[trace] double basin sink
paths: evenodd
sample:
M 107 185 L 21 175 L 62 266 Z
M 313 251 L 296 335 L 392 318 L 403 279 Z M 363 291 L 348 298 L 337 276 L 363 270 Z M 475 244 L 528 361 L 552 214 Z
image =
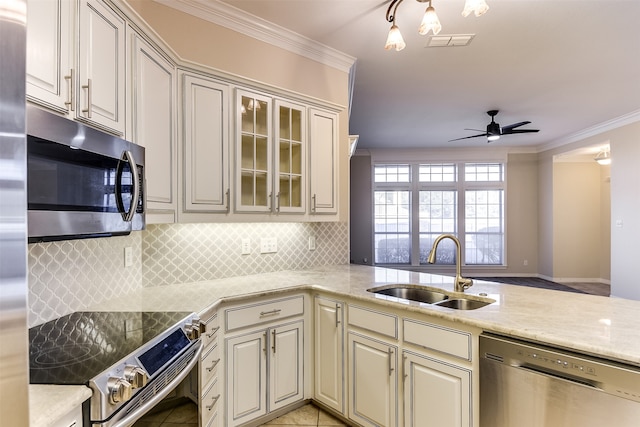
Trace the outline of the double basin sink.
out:
M 458 293 L 450 293 L 442 289 L 416 285 L 393 285 L 367 289 L 367 291 L 373 293 L 421 303 L 432 304 L 441 307 L 462 310 L 472 310 L 480 308 L 495 302 L 493 299 L 466 295 Z

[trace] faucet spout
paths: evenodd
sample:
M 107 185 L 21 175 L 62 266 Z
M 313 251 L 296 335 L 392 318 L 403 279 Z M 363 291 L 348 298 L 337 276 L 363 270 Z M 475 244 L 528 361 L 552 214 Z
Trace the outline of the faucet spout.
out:
M 437 237 L 434 242 L 427 260 L 429 264 L 434 264 L 436 260 L 436 252 L 438 244 L 445 238 L 452 239 L 456 246 L 456 275 L 454 285 L 454 290 L 457 292 L 463 292 L 473 285 L 473 280 L 468 278 L 461 277 L 461 246 L 457 237 L 451 234 L 444 234 Z

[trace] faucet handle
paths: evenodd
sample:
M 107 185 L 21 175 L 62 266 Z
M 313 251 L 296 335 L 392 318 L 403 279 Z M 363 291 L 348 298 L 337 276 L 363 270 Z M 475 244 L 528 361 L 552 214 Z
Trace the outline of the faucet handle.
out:
M 455 290 L 458 292 L 463 292 L 467 289 L 473 285 L 473 280 L 469 278 L 465 278 L 459 275 L 456 279 L 456 283 Z

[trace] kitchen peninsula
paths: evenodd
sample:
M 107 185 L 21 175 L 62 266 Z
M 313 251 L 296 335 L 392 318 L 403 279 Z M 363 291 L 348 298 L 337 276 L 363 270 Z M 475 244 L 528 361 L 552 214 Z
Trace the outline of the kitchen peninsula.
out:
M 366 289 L 393 284 L 410 284 L 438 288 L 453 293 L 453 277 L 366 266 L 334 265 L 299 271 L 284 271 L 185 284 L 143 288 L 129 295 L 108 301 L 90 308 L 97 311 L 157 310 L 176 311 L 193 311 L 200 314 L 202 321 L 215 317 L 221 333 L 232 328 L 227 324 L 228 308 L 256 307 L 265 300 L 284 301 L 302 295 L 305 300 L 304 308 L 297 312 L 304 320 L 307 333 L 318 330 L 319 298 L 340 302 L 335 305 L 336 325 L 340 316 L 349 329 L 349 349 L 359 344 L 350 340 L 371 335 L 377 340 L 390 336 L 389 354 L 406 349 L 411 327 L 435 326 L 436 338 L 441 331 L 459 333 L 453 337 L 469 347 L 468 352 L 435 347 L 437 354 L 443 354 L 447 361 L 461 359 L 463 370 L 469 373 L 471 395 L 469 425 L 477 425 L 478 388 L 477 365 L 478 354 L 477 341 L 480 333 L 488 332 L 536 342 L 631 365 L 640 366 L 640 302 L 636 301 L 500 284 L 478 280 L 465 294 L 496 300 L 492 304 L 473 310 L 458 310 L 377 295 Z M 319 357 L 311 348 L 305 347 L 307 378 L 305 399 L 317 399 L 318 390 L 310 390 Z M 387 320 L 394 322 L 387 335 L 385 328 Z M 344 381 L 354 381 L 358 379 L 344 373 Z M 414 340 L 415 348 L 429 347 Z M 349 419 L 349 414 L 342 408 L 337 411 Z M 376 324 L 366 325 L 362 320 L 372 319 Z M 220 339 L 217 345 L 223 348 L 226 341 Z M 219 354 L 224 358 L 229 355 L 222 349 Z M 305 346 L 311 345 L 312 339 L 305 339 Z M 410 347 L 404 354 L 413 354 Z M 268 323 L 263 327 L 270 331 Z M 347 332 L 342 340 L 347 341 Z M 402 368 L 395 366 L 390 371 Z

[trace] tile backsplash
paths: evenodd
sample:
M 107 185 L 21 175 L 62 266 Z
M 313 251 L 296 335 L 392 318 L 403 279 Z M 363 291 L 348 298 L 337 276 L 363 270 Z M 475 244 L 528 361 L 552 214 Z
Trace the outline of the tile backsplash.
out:
M 128 236 L 30 244 L 28 252 L 29 278 L 29 327 L 34 326 L 142 287 L 183 283 L 275 271 L 303 269 L 327 264 L 347 264 L 349 260 L 348 223 L 327 222 L 323 223 L 260 223 L 148 225 L 145 231 L 135 232 Z M 260 238 L 277 238 L 277 253 L 260 254 Z M 124 247 L 132 247 L 133 265 L 125 268 L 124 263 Z M 241 255 L 242 239 L 249 239 L 251 254 Z M 316 249 L 309 251 L 309 237 L 315 237 Z
M 143 260 L 142 270 L 143 286 L 154 286 L 201 281 L 235 276 L 285 270 L 298 270 L 320 265 L 339 264 L 349 264 L 348 235 L 348 223 L 247 223 L 217 224 L 150 225 L 143 234 L 142 244 Z M 260 254 L 260 239 L 277 237 L 277 253 Z M 250 255 L 241 255 L 242 239 L 250 239 Z M 316 250 L 309 250 L 309 237 L 315 237 Z

